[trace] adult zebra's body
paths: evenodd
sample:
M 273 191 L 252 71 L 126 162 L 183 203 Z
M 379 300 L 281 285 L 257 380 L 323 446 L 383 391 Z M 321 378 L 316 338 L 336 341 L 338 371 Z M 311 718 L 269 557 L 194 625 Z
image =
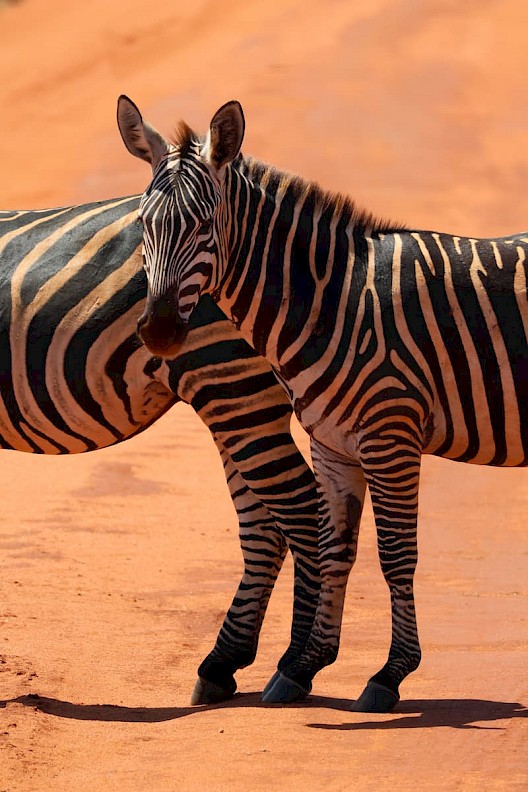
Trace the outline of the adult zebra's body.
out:
M 293 551 L 295 562 L 295 597 L 291 644 L 282 662 L 286 664 L 305 642 L 315 611 L 318 590 L 316 500 L 313 476 L 293 442 L 290 431 L 291 406 L 266 362 L 254 353 L 208 297 L 201 302 L 189 334 L 177 357 L 165 363 L 152 355 L 137 337 L 136 324 L 144 305 L 147 283 L 141 264 L 141 228 L 137 222 L 138 196 L 75 207 L 31 212 L 0 212 L 0 448 L 47 454 L 79 453 L 118 443 L 144 430 L 179 400 L 190 403 L 212 433 L 223 460 L 228 485 L 238 516 L 245 571 L 212 653 L 201 664 L 194 702 L 206 702 L 230 696 L 236 688 L 233 673 L 254 660 L 260 627 L 271 591 L 286 553 L 286 542 Z
M 369 487 L 376 521 L 380 562 L 392 596 L 392 641 L 387 664 L 371 679 L 353 709 L 386 712 L 399 700 L 399 684 L 421 661 L 412 588 L 417 558 L 416 530 L 420 460 L 423 453 L 481 464 L 525 466 L 528 458 L 528 329 L 527 270 L 528 234 L 497 240 L 476 240 L 391 227 L 356 209 L 353 203 L 239 154 L 245 124 L 239 103 L 231 102 L 219 109 L 204 140 L 182 125 L 174 146 L 143 122 L 137 108 L 124 96 L 117 111 L 120 128 L 129 151 L 151 163 L 155 175 L 141 202 L 149 294 L 139 330 L 147 345 L 161 355 L 176 351 L 199 295 L 209 291 L 257 351 L 268 359 L 289 391 L 298 419 L 311 436 L 314 467 L 322 495 L 320 505 L 321 597 L 312 633 L 302 657 L 273 678 L 265 692 L 264 701 L 291 700 L 309 689 L 314 674 L 337 656 L 346 581 L 354 559 L 365 488 Z

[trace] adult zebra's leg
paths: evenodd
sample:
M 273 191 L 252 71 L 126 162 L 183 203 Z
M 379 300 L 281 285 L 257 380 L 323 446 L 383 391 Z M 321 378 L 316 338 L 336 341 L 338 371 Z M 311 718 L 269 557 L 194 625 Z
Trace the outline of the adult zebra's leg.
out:
M 380 712 L 391 711 L 399 699 L 399 685 L 406 676 L 418 667 L 421 657 L 416 620 L 413 583 L 417 560 L 417 526 L 418 492 L 421 452 L 421 442 L 415 433 L 406 431 L 393 437 L 384 434 L 382 439 L 364 439 L 360 447 L 360 456 L 371 496 L 377 531 L 378 549 L 381 567 L 390 591 L 392 618 L 392 639 L 388 659 L 383 668 L 370 679 L 365 689 L 352 707 L 353 711 Z
M 232 456 L 244 478 L 250 485 L 253 492 L 272 516 L 276 527 L 280 530 L 293 557 L 294 571 L 294 590 L 291 634 L 289 645 L 278 662 L 278 670 L 264 692 L 265 696 L 269 686 L 285 667 L 302 655 L 311 633 L 318 604 L 321 584 L 318 539 L 318 499 L 314 477 L 288 431 L 275 432 L 273 462 L 262 460 L 262 464 L 256 466 L 253 458 L 252 470 L 245 470 L 245 460 L 237 454 Z
M 274 519 L 246 484 L 221 443 L 215 439 L 223 461 L 227 483 L 238 516 L 241 548 L 244 561 L 244 571 L 237 591 L 221 628 L 214 648 L 201 664 L 198 670 L 198 679 L 191 700 L 192 704 L 214 703 L 232 697 L 237 687 L 234 674 L 237 670 L 251 664 L 255 660 L 261 626 L 272 590 L 283 563 L 287 550 L 285 539 L 276 527 Z
M 304 698 L 310 690 L 313 677 L 321 668 L 334 662 L 338 652 L 345 593 L 349 574 L 356 557 L 358 533 L 366 486 L 365 478 L 359 464 L 328 449 L 312 439 L 312 457 L 319 495 L 319 549 L 321 580 L 321 588 L 317 610 L 310 636 L 300 657 L 281 669 L 281 673 L 274 676 L 266 687 L 262 698 L 266 703 L 295 701 Z
M 289 645 L 277 663 L 278 671 L 287 666 L 301 655 L 310 636 L 318 604 L 321 583 L 319 566 L 317 496 L 315 483 L 313 479 L 298 490 L 299 476 L 295 475 L 290 480 L 292 488 L 289 499 L 282 494 L 283 487 L 288 486 L 288 478 L 285 474 L 282 484 L 275 485 L 270 491 L 268 487 L 255 487 L 254 492 L 272 516 L 276 527 L 284 538 L 287 546 L 293 557 L 294 577 L 292 621 Z M 310 472 L 290 437 L 291 453 L 304 471 L 299 475 L 304 480 Z M 280 497 L 277 501 L 277 491 Z M 297 489 L 298 495 L 294 494 Z
M 320 587 L 317 510 L 317 494 L 314 476 L 294 442 L 290 430 L 291 408 L 279 385 L 275 383 L 271 389 L 260 393 L 253 412 L 248 410 L 243 414 L 222 414 L 221 419 L 209 424 L 218 439 L 229 452 L 234 465 L 253 494 L 272 517 L 276 527 L 283 536 L 293 557 L 294 567 L 294 583 L 293 614 L 290 643 L 277 665 L 280 669 L 288 665 L 301 654 L 310 635 L 318 603 Z

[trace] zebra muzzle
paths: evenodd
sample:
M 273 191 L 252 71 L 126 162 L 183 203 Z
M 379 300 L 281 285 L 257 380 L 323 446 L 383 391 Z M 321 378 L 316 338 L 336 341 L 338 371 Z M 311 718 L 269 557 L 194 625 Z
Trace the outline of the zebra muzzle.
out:
M 174 357 L 179 352 L 188 332 L 188 325 L 182 321 L 178 313 L 168 298 L 160 298 L 159 300 L 153 301 L 148 300 L 144 311 L 137 321 L 137 331 L 141 340 L 153 355 L 165 358 Z

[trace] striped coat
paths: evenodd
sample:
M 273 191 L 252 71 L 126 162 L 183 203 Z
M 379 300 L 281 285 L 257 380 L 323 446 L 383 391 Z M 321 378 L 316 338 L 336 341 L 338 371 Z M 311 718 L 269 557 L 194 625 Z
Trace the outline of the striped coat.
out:
M 165 356 L 178 349 L 200 295 L 209 292 L 250 343 L 271 363 L 289 394 L 299 420 L 311 436 L 314 467 L 320 491 L 319 530 L 322 585 L 317 615 L 304 653 L 269 682 L 264 701 L 291 700 L 307 694 L 314 674 L 337 656 L 346 583 L 356 552 L 358 531 L 365 490 L 369 488 L 376 521 L 380 562 L 391 595 L 392 639 L 387 661 L 371 680 L 353 707 L 358 710 L 388 711 L 398 702 L 400 682 L 421 662 L 413 590 L 417 553 L 416 529 L 421 455 L 427 453 L 465 462 L 510 466 L 525 465 L 528 457 L 528 332 L 527 266 L 528 234 L 487 241 L 405 229 L 376 219 L 345 198 L 327 193 L 316 186 L 239 154 L 245 126 L 240 104 L 230 101 L 217 112 L 204 139 L 182 125 L 172 144 L 143 122 L 138 109 L 124 96 L 118 106 L 119 127 L 129 151 L 151 163 L 154 176 L 141 201 L 149 295 L 139 329 L 146 344 Z

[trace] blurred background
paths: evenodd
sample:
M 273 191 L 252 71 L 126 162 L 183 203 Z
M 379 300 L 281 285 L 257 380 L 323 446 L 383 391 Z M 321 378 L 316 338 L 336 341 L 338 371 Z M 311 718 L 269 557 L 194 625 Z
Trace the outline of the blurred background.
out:
M 77 5 L 65 0 L 22 0 L 0 4 L 0 163 L 0 207 L 29 208 L 85 201 L 140 191 L 149 179 L 146 166 L 132 160 L 123 147 L 114 121 L 117 95 L 127 93 L 155 126 L 167 135 L 181 117 L 201 132 L 218 106 L 232 97 L 242 101 L 248 122 L 244 151 L 348 194 L 373 211 L 409 225 L 471 235 L 500 235 L 528 228 L 528 88 L 526 58 L 528 5 L 521 0 L 285 0 L 275 4 L 265 0 L 195 0 L 191 3 L 89 0 Z

